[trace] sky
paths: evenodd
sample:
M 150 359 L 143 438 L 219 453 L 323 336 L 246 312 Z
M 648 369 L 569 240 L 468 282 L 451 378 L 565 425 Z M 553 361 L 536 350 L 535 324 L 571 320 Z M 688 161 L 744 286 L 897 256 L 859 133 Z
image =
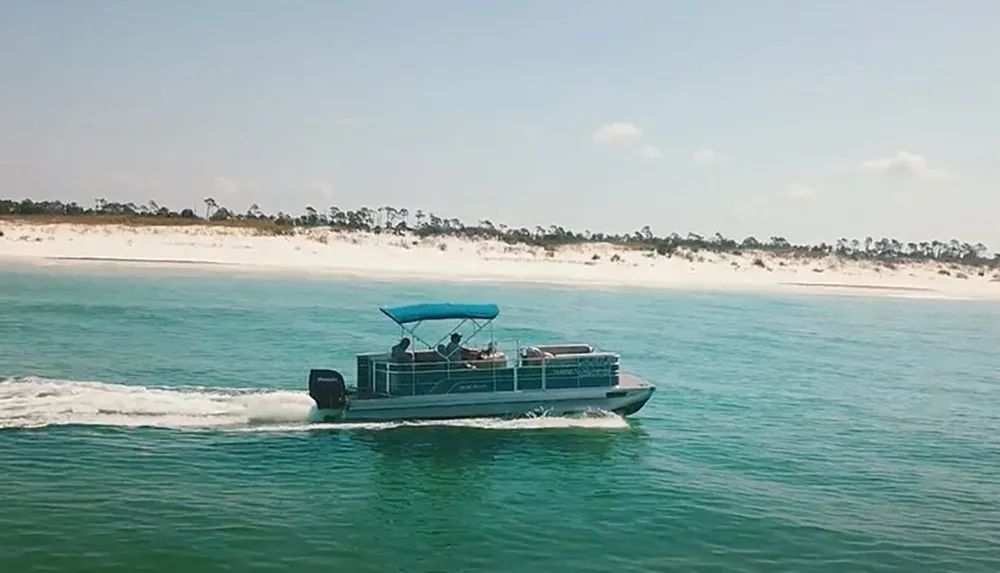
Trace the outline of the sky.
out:
M 391 205 L 476 222 L 484 219 L 513 226 L 558 225 L 578 230 L 630 232 L 648 224 L 655 233 L 783 236 L 794 242 L 833 242 L 839 237 L 891 236 L 906 241 L 955 238 L 1000 250 L 1000 34 L 996 33 L 1000 2 L 966 0 L 838 0 L 564 1 L 380 0 L 272 1 L 250 0 L 0 0 L 0 197 L 73 200 L 90 206 L 96 198 L 202 208 L 206 196 L 241 212 L 254 202 L 267 212 Z

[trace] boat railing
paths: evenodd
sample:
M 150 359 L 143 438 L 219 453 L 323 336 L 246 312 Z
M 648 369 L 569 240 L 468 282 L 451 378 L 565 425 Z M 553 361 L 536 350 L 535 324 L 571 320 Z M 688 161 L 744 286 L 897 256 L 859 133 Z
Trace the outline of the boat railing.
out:
M 520 350 L 511 358 L 501 354 L 477 360 L 449 361 L 442 359 L 438 361 L 395 362 L 385 357 L 373 359 L 370 371 L 370 386 L 376 394 L 392 396 L 411 395 L 434 395 L 475 392 L 559 389 L 598 386 L 611 386 L 617 381 L 619 369 L 619 355 L 611 352 L 593 351 L 577 353 L 553 354 L 547 352 L 548 347 L 538 346 L 544 353 L 539 356 L 523 356 Z M 568 350 L 585 345 L 560 345 Z

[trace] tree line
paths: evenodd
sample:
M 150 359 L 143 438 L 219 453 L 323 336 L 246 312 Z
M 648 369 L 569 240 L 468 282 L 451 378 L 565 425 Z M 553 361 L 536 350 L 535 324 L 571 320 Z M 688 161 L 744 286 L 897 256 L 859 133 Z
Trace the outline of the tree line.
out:
M 516 228 L 484 219 L 473 225 L 425 211 L 386 206 L 345 211 L 333 205 L 323 212 L 309 205 L 300 215 L 263 213 L 257 204 L 250 205 L 244 213 L 220 205 L 213 197 L 204 199 L 204 212 L 188 208 L 176 212 L 152 200 L 145 204 L 122 203 L 97 199 L 93 206 L 84 207 L 74 202 L 0 199 L 0 216 L 28 218 L 39 217 L 75 217 L 107 220 L 154 221 L 186 223 L 207 222 L 252 225 L 278 234 L 290 232 L 296 228 L 328 227 L 334 230 L 403 233 L 408 232 L 420 237 L 454 236 L 472 239 L 491 239 L 513 244 L 524 244 L 552 249 L 559 246 L 590 243 L 612 243 L 628 248 L 651 249 L 666 257 L 678 250 L 740 253 L 744 250 L 767 251 L 809 258 L 818 258 L 832 255 L 855 260 L 872 260 L 890 263 L 934 261 L 1000 268 L 1000 253 L 990 256 L 988 248 L 982 243 L 971 244 L 954 239 L 904 243 L 894 238 L 839 239 L 832 244 L 822 243 L 816 245 L 794 244 L 779 236 L 760 239 L 750 236 L 738 241 L 719 234 L 707 235 L 692 233 L 655 236 L 648 225 L 632 233 L 614 234 L 587 231 L 576 232 L 557 225 Z

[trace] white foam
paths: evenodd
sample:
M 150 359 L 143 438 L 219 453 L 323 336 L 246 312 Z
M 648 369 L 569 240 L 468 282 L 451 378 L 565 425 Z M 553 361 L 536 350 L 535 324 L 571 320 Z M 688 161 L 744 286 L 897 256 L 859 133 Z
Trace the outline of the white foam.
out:
M 475 418 L 427 421 L 372 423 L 314 423 L 306 425 L 279 425 L 239 428 L 240 431 L 255 432 L 333 430 L 364 429 L 373 430 L 384 430 L 407 427 L 456 427 L 475 428 L 487 430 L 533 430 L 574 428 L 595 429 L 622 429 L 628 427 L 628 423 L 621 416 L 608 412 L 597 412 L 578 417 L 538 416 L 514 419 Z
M 490 419 L 467 419 L 427 422 L 357 423 L 318 423 L 313 421 L 316 413 L 312 399 L 304 392 L 277 390 L 220 389 L 199 387 L 161 388 L 97 382 L 52 380 L 34 377 L 0 379 L 0 428 L 32 428 L 66 425 L 88 425 L 130 427 L 154 427 L 174 429 L 215 429 L 219 430 L 287 432 L 295 431 L 368 429 L 376 430 L 418 426 L 454 426 L 503 430 L 524 430 L 554 428 L 580 428 L 611 429 L 627 427 L 627 422 L 617 415 L 601 412 L 579 417 L 555 417 L 541 416 L 512 420 Z

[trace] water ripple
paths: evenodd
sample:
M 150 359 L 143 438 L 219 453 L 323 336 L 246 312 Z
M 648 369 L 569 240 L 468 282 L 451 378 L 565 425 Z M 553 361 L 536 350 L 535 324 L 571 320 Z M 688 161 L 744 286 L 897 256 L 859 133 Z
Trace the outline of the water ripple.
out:
M 311 424 L 303 370 L 320 361 L 350 372 L 354 350 L 385 346 L 397 333 L 372 322 L 376 305 L 401 298 L 396 284 L 223 278 L 0 274 L 0 477 L 0 559 L 4 571 L 477 571 L 489 572 L 858 571 L 991 573 L 1000 570 L 1000 419 L 1000 309 L 986 305 L 850 299 L 575 291 L 425 283 L 407 286 L 406 299 L 497 300 L 504 310 L 498 337 L 591 340 L 621 351 L 628 369 L 661 385 L 653 402 L 629 423 L 615 417 L 336 426 Z

